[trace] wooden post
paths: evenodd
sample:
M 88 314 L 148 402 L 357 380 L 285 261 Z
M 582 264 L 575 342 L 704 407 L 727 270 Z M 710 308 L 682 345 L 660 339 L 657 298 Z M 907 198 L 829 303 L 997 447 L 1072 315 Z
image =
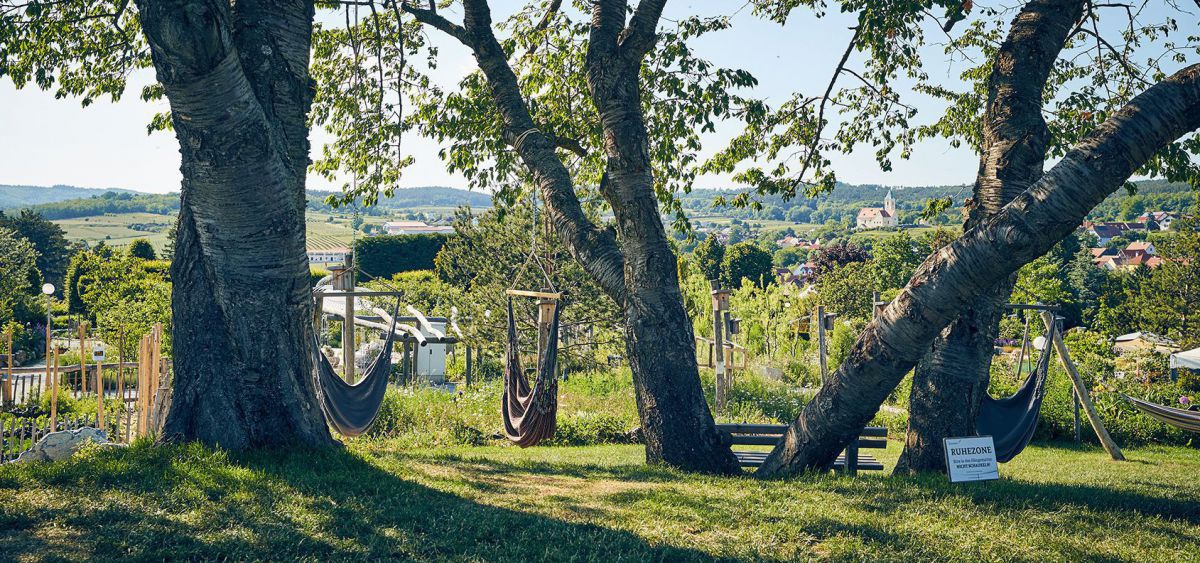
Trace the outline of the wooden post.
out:
M 1102 445 L 1111 458 L 1116 461 L 1124 461 L 1125 459 L 1119 447 L 1111 437 L 1105 428 L 1091 400 L 1088 392 L 1070 356 L 1057 327 L 1057 321 L 1051 313 L 1043 310 L 1041 317 L 1048 331 L 1051 335 L 1051 340 L 1058 354 L 1060 361 L 1070 377 L 1075 393 L 1083 407 L 1087 417 Z
M 95 366 L 95 388 L 97 391 L 97 428 L 101 430 L 105 428 L 104 423 L 105 419 L 104 412 L 104 390 L 102 374 L 102 363 L 98 361 Z
M 151 355 L 153 359 L 151 377 L 151 387 L 149 397 L 150 414 L 153 414 L 153 410 L 155 402 L 158 397 L 158 391 L 161 385 L 161 378 L 163 370 L 163 365 L 161 355 L 161 342 L 162 328 L 161 324 L 156 324 L 154 328 L 154 334 L 153 345 Z
M 7 359 L 7 376 L 4 382 L 3 389 L 3 403 L 7 405 L 13 403 L 13 389 L 12 385 L 13 381 L 14 352 L 13 345 L 13 332 L 10 327 L 6 332 L 8 356 Z M 47 364 L 49 364 L 49 357 L 47 357 Z
M 826 330 L 826 325 L 824 309 L 824 305 L 817 305 L 816 314 L 818 326 L 818 358 L 821 382 L 822 387 L 826 384 L 828 377 Z
M 124 331 L 122 326 L 119 333 L 118 356 L 117 381 L 117 394 L 120 400 L 120 405 L 121 413 L 118 413 L 118 429 L 117 433 L 119 436 L 119 427 L 121 414 L 126 410 L 123 377 L 125 365 L 123 352 L 124 338 Z
M 150 355 L 152 333 L 143 336 L 141 343 L 138 364 L 138 395 L 137 399 L 138 421 L 137 437 L 141 437 L 146 435 L 149 411 L 147 397 L 149 393 L 149 368 L 151 360 Z
M 323 311 L 323 296 L 321 292 L 316 292 L 314 298 L 314 332 L 319 336 L 321 332 L 320 330 Z
M 45 362 L 47 366 L 47 371 L 49 371 L 49 367 L 51 360 L 52 336 L 50 301 L 50 296 L 46 296 L 47 317 L 47 321 L 45 329 L 45 337 L 46 341 L 45 352 Z M 11 332 L 10 330 L 9 341 L 10 364 L 11 366 L 12 344 Z M 46 384 L 45 378 L 43 378 L 43 388 Z
M 718 281 L 710 281 L 712 299 L 713 315 L 713 347 L 715 395 L 716 409 L 720 412 L 725 410 L 728 389 L 726 387 L 726 365 L 724 353 L 724 318 L 723 311 L 728 310 L 728 303 L 729 291 L 719 289 Z
M 847 446 L 845 450 L 845 466 L 844 464 L 845 473 L 850 476 L 856 476 L 858 471 L 858 456 L 859 450 L 858 437 L 856 436 Z
M 728 350 L 723 355 L 725 362 L 725 380 L 724 387 L 727 400 L 729 392 L 732 388 L 734 369 L 739 368 L 745 369 L 746 365 L 739 365 L 735 360 L 735 354 L 736 350 L 733 342 L 734 334 L 737 334 L 739 320 L 735 322 L 731 315 L 728 305 L 726 303 L 726 309 L 722 312 L 725 341 L 721 344 L 724 350 Z M 746 357 L 745 353 L 742 354 L 743 363 L 745 363 Z
M 85 394 L 88 390 L 86 359 L 86 339 L 87 321 L 81 321 L 78 326 L 80 364 L 81 392 Z
M 50 391 L 51 401 L 50 427 L 52 432 L 57 431 L 57 405 L 59 389 L 59 353 L 57 347 L 53 351 L 53 367 L 48 366 L 47 370 L 51 375 L 49 383 L 52 386 Z
M 353 295 L 343 295 L 344 302 L 342 334 L 342 373 L 347 382 L 354 383 L 356 378 L 355 369 L 355 351 L 354 332 L 355 304 Z M 341 268 L 335 267 L 330 269 L 333 275 L 332 286 L 334 290 L 344 292 L 353 292 L 355 286 L 353 269 L 348 260 Z
M 549 345 L 549 334 L 556 301 L 550 298 L 539 298 L 537 302 L 538 308 L 538 335 L 537 356 L 535 363 L 540 373 L 541 367 L 541 360 L 546 349 Z M 542 291 L 550 292 L 549 288 Z

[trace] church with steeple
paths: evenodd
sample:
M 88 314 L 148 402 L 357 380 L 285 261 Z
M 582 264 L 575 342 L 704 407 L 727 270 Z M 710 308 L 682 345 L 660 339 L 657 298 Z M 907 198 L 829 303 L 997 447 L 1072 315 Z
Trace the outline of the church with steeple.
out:
M 895 206 L 895 202 L 890 189 L 884 200 L 884 207 L 880 208 L 861 208 L 857 216 L 856 223 L 856 229 L 872 229 L 898 226 L 898 221 Z

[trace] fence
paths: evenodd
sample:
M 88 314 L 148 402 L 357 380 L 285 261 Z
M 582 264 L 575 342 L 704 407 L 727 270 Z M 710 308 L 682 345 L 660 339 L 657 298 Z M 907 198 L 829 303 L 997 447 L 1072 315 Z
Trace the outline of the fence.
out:
M 160 422 L 166 387 L 169 386 L 171 363 L 161 356 L 162 326 L 157 324 L 139 343 L 138 361 L 62 366 L 58 364 L 58 350 L 53 351 L 45 367 L 14 368 L 10 362 L 3 374 L 2 401 L 0 408 L 0 462 L 13 460 L 50 432 L 92 427 L 104 429 L 111 441 L 127 443 L 138 437 L 148 435 Z M 86 406 L 86 410 L 92 410 L 89 400 L 94 400 L 94 412 L 83 414 L 69 412 L 59 413 L 61 393 L 71 398 L 73 407 Z

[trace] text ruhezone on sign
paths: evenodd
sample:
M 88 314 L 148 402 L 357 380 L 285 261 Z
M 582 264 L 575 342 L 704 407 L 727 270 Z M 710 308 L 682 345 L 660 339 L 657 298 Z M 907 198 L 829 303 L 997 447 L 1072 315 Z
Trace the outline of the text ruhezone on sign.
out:
M 951 482 L 958 482 L 994 480 L 999 478 L 998 467 L 993 438 L 988 435 L 979 437 L 945 438 L 944 445 L 948 475 Z
M 98 344 L 93 347 L 92 352 L 93 361 L 103 361 L 105 358 L 105 350 L 104 346 Z

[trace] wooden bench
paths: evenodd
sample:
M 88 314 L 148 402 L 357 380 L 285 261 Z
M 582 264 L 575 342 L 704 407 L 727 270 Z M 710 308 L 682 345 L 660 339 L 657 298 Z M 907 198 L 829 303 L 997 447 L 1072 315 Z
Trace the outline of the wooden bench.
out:
M 844 471 L 850 475 L 856 475 L 858 470 L 872 470 L 881 471 L 884 465 L 872 456 L 859 451 L 862 449 L 887 449 L 887 429 L 883 427 L 865 427 L 857 439 L 850 443 L 844 452 L 838 457 L 833 466 L 835 470 Z M 733 445 L 751 445 L 772 446 L 777 445 L 789 426 L 782 424 L 717 424 L 718 429 L 730 436 Z M 758 467 L 764 462 L 769 452 L 761 451 L 733 450 L 742 467 Z

